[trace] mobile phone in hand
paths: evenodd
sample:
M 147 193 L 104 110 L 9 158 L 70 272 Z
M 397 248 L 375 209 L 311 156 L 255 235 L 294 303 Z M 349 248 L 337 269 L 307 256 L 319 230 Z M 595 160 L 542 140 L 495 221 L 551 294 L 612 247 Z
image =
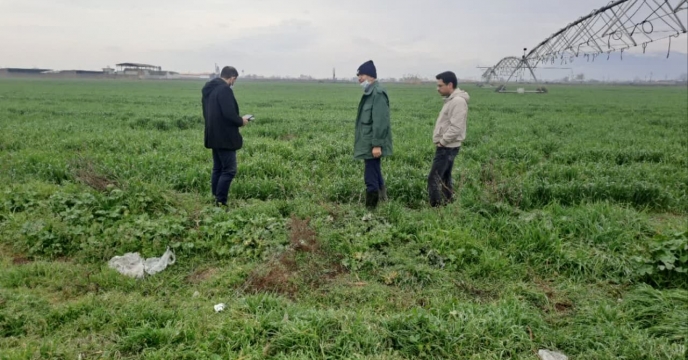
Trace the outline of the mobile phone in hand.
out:
M 255 119 L 254 115 L 248 114 L 244 116 L 246 117 L 248 121 L 253 121 Z

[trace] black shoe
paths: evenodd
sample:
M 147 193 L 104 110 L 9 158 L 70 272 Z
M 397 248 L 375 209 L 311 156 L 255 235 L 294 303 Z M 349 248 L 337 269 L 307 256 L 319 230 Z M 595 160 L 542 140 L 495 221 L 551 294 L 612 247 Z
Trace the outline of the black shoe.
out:
M 367 192 L 366 195 L 366 206 L 369 210 L 373 210 L 377 207 L 379 200 L 380 196 L 380 192 L 378 191 L 373 191 L 371 192 Z
M 451 199 L 447 199 L 446 195 L 444 194 L 437 196 L 438 195 L 432 196 L 430 196 L 429 202 L 431 207 L 437 208 L 438 207 L 442 207 L 448 205 L 451 201 Z
M 384 202 L 388 200 L 386 186 L 384 186 L 380 188 L 379 193 L 379 201 L 380 201 Z
M 215 207 L 221 208 L 223 210 L 227 212 L 229 212 L 229 208 L 226 203 L 222 203 L 217 201 L 214 202 Z

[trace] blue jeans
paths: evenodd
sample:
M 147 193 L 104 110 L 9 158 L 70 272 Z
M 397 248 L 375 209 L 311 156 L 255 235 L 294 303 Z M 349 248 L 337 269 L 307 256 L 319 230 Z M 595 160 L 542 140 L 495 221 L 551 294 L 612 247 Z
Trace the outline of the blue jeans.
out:
M 236 151 L 232 150 L 218 149 L 212 149 L 213 161 L 213 167 L 211 181 L 211 190 L 216 199 L 216 202 L 226 205 L 230 186 L 237 172 Z
M 379 191 L 385 185 L 381 170 L 381 158 L 375 159 L 369 159 L 365 160 L 365 166 L 364 179 L 366 186 L 367 192 L 372 192 Z
M 437 148 L 430 173 L 428 177 L 428 188 L 430 205 L 434 207 L 442 205 L 452 201 L 453 196 L 452 171 L 454 160 L 458 153 L 460 148 L 443 148 Z

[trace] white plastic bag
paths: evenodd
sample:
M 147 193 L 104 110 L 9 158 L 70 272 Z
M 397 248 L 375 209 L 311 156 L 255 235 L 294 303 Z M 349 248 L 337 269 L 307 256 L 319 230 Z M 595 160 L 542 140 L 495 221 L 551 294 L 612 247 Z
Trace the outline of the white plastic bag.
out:
M 166 251 L 161 258 L 149 258 L 145 260 L 144 265 L 144 271 L 150 275 L 153 275 L 164 270 L 168 265 L 173 265 L 176 261 L 176 257 L 168 247 Z
M 538 356 L 543 360 L 568 360 L 567 356 L 563 354 L 558 352 L 541 349 L 540 349 L 538 353 Z
M 149 258 L 144 260 L 139 253 L 127 253 L 121 256 L 115 256 L 108 262 L 108 266 L 114 269 L 124 275 L 136 278 L 143 278 L 145 273 L 153 275 L 164 270 L 167 266 L 176 263 L 176 257 L 168 247 L 166 251 L 161 258 Z
M 144 275 L 144 267 L 143 260 L 139 254 L 140 253 L 127 253 L 122 256 L 116 256 L 111 259 L 108 263 L 109 267 L 114 269 L 120 273 L 124 275 L 136 278 L 142 278 Z

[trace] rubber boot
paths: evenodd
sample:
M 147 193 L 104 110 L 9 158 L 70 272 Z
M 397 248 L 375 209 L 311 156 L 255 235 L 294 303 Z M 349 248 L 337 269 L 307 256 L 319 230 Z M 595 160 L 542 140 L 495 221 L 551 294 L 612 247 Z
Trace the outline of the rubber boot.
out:
M 369 210 L 373 210 L 377 207 L 379 200 L 380 195 L 379 191 L 373 191 L 371 192 L 366 192 L 366 206 Z
M 380 201 L 384 202 L 388 200 L 387 191 L 386 186 L 382 186 L 379 191 L 379 201 Z

